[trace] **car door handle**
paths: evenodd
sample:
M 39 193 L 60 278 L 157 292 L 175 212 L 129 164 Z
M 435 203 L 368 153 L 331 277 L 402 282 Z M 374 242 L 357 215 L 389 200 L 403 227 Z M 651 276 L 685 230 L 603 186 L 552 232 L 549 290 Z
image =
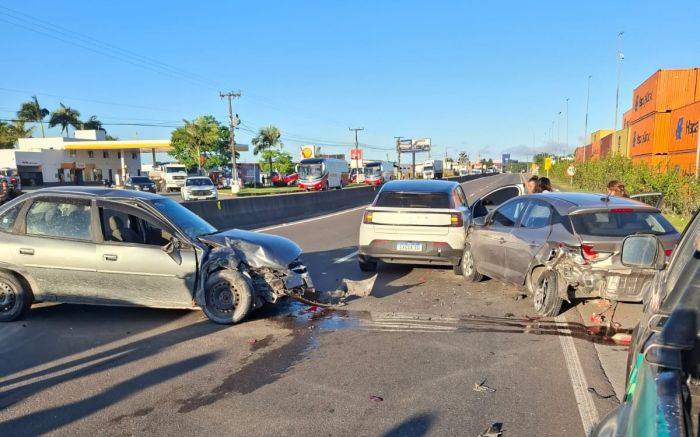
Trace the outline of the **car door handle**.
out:
M 114 254 L 105 254 L 104 253 L 103 258 L 105 261 L 116 261 L 118 260 L 118 256 Z
M 499 237 L 499 243 L 502 244 L 506 243 L 506 242 L 505 238 L 501 237 L 500 239 Z
M 25 255 L 34 255 L 34 249 L 28 248 L 20 248 L 19 251 L 20 254 Z

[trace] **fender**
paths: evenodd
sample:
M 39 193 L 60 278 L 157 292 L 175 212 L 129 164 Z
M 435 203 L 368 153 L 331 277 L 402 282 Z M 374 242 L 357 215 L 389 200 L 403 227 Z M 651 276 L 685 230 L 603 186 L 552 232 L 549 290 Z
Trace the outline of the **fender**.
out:
M 558 245 L 549 242 L 540 249 L 531 262 L 524 280 L 525 283 L 519 285 L 524 285 L 528 292 L 533 293 L 534 291 L 530 285 L 533 271 L 540 267 L 549 270 L 554 270 L 558 278 L 558 293 L 560 297 L 570 303 L 569 288 L 569 284 L 567 280 L 556 267 L 559 261 L 565 254 Z
M 20 267 L 18 266 L 5 263 L 0 263 L 0 271 L 5 271 L 10 273 L 16 276 L 21 281 L 25 281 L 29 285 L 30 291 L 35 301 L 37 300 L 37 296 L 34 291 L 39 289 L 37 282 L 33 279 L 29 273 Z M 38 300 L 56 300 L 55 296 L 48 295 L 44 296 L 39 294 Z
M 245 269 L 242 269 L 242 262 L 233 249 L 226 246 L 219 246 L 208 251 L 201 257 L 202 261 L 199 270 L 199 279 L 197 283 L 194 299 L 198 306 L 202 306 L 205 304 L 204 295 L 204 285 L 210 274 L 220 270 L 236 270 L 241 271 L 247 276 L 249 276 Z

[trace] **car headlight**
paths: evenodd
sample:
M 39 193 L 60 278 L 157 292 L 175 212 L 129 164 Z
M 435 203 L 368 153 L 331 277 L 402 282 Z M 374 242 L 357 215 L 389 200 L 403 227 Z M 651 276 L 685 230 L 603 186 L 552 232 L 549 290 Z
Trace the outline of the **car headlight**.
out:
M 137 190 L 141 190 L 141 186 L 137 185 L 133 187 L 135 188 L 133 189 Z

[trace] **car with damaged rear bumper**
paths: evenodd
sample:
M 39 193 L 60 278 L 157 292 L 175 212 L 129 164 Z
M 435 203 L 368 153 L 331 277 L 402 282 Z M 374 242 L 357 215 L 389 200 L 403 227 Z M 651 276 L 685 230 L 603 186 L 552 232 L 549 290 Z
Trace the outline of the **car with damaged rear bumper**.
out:
M 558 314 L 564 300 L 599 297 L 617 301 L 642 302 L 642 288 L 655 276 L 648 269 L 632 268 L 621 263 L 620 256 L 623 241 L 626 236 L 641 233 L 655 234 L 664 246 L 665 255 L 670 255 L 680 235 L 655 207 L 633 200 L 590 193 L 565 193 L 557 192 L 516 197 L 474 220 L 468 234 L 462 268 L 463 273 L 468 280 L 477 281 L 486 276 L 523 287 L 533 294 L 535 311 L 540 315 L 553 316 Z
M 0 207 L 0 321 L 13 321 L 23 316 L 35 301 L 46 301 L 85 304 L 200 309 L 215 323 L 230 324 L 243 320 L 250 310 L 291 295 L 311 295 L 314 290 L 310 276 L 301 260 L 301 249 L 290 240 L 280 237 L 239 230 L 220 231 L 172 199 L 143 192 L 87 187 L 64 187 L 38 190 Z

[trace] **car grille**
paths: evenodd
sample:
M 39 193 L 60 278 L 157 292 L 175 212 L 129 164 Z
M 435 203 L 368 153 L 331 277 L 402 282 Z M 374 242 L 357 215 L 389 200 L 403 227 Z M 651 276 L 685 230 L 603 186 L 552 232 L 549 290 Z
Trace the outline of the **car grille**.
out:
M 176 180 L 185 180 L 186 178 L 186 176 L 173 176 L 173 179 Z
M 212 194 L 211 190 L 193 190 L 192 193 L 192 195 L 197 196 L 207 196 Z

